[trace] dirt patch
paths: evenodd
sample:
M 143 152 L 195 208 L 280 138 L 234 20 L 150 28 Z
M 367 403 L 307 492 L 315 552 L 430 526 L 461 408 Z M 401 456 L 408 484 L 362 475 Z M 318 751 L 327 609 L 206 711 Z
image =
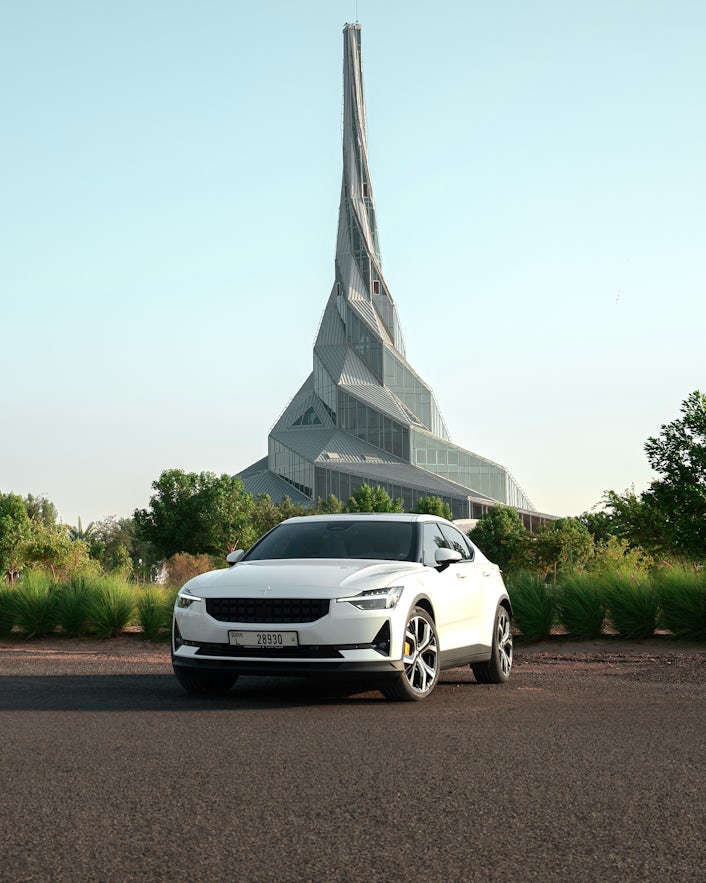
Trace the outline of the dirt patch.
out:
M 26 640 L 16 639 L 0 639 L 0 675 L 34 674 L 113 673 L 123 673 L 146 667 L 171 671 L 169 643 L 153 643 L 143 640 L 140 633 L 128 633 L 109 639 L 74 639 L 57 637 Z
M 146 669 L 155 672 L 171 672 L 169 643 L 153 643 L 143 640 L 140 632 L 130 632 L 110 639 L 74 639 L 58 637 L 23 640 L 17 638 L 0 640 L 0 675 L 86 673 L 122 673 Z M 702 643 L 684 643 L 666 635 L 658 635 L 648 640 L 632 642 L 609 636 L 597 640 L 579 641 L 559 635 L 538 643 L 525 643 L 516 640 L 514 658 L 517 669 L 526 672 L 539 669 L 560 668 L 576 671 L 601 667 L 607 672 L 649 666 L 684 668 L 706 666 L 706 645 Z
M 516 646 L 514 657 L 514 674 L 539 674 L 548 675 L 552 671 L 570 674 L 588 673 L 626 677 L 654 683 L 680 682 L 684 683 L 703 680 L 706 673 L 706 644 L 679 641 L 669 635 L 657 635 L 650 639 L 632 643 L 609 635 L 598 640 L 580 641 L 569 639 L 564 636 L 554 636 L 547 641 L 523 645 L 520 641 Z

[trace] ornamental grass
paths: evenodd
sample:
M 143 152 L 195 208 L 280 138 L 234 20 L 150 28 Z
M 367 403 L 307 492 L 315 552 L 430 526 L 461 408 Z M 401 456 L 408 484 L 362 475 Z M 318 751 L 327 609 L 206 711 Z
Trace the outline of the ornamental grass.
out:
M 92 603 L 96 602 L 97 594 L 96 578 L 89 578 L 81 576 L 77 576 L 58 588 L 55 601 L 56 623 L 68 637 L 80 637 L 86 635 L 91 629 L 90 613 Z
M 96 579 L 94 591 L 91 596 L 88 607 L 88 615 L 92 630 L 98 638 L 108 638 L 116 635 L 123 631 L 132 623 L 136 608 L 135 587 L 127 582 L 123 578 L 115 576 L 104 576 Z
M 162 641 L 169 638 L 171 631 L 171 619 L 176 591 L 166 587 L 156 586 L 149 586 L 137 590 L 137 618 L 142 630 L 144 639 L 151 641 Z
M 23 574 L 21 579 L 12 591 L 11 606 L 13 623 L 19 630 L 22 637 L 27 638 L 43 636 L 50 634 L 54 631 L 57 623 L 56 618 L 56 600 L 57 592 L 50 577 L 41 572 L 29 570 Z
M 621 638 L 636 640 L 652 637 L 657 626 L 659 606 L 656 589 L 651 580 L 631 574 L 613 573 L 602 574 L 598 577 L 599 591 L 605 599 L 609 622 Z
M 660 624 L 680 639 L 698 641 L 706 641 L 706 570 L 693 568 L 676 566 L 677 567 L 663 567 L 656 571 L 654 579 L 661 612 Z
M 550 637 L 555 618 L 554 600 L 551 587 L 545 583 L 543 578 L 535 574 L 525 572 L 521 572 L 507 578 L 507 586 L 513 609 L 513 623 L 524 638 L 529 641 L 539 641 Z
M 563 575 L 555 589 L 555 605 L 558 619 L 565 629 L 569 637 L 580 639 L 596 639 L 602 635 L 606 613 L 606 601 L 603 588 L 596 576 L 588 573 L 574 573 Z
M 0 637 L 8 637 L 12 631 L 14 624 L 14 615 L 13 600 L 14 590 L 8 586 L 0 586 Z

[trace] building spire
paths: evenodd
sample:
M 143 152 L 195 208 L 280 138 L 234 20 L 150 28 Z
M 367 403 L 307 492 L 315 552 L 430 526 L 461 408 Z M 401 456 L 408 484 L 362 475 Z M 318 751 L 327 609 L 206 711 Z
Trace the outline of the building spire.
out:
M 375 205 L 369 170 L 361 50 L 361 29 L 358 22 L 344 25 L 343 96 L 343 168 L 335 261 L 335 278 L 314 342 L 312 371 L 269 431 L 267 457 L 240 473 L 250 493 L 268 493 L 279 500 L 286 496 L 307 504 L 332 495 L 346 501 L 364 482 L 383 485 L 391 497 L 401 496 L 409 509 L 423 496 L 438 496 L 452 507 L 455 517 L 475 517 L 495 502 L 532 507 L 505 468 L 452 443 L 432 390 L 407 361 L 396 307 L 382 273 Z M 440 309 L 443 292 L 425 292 L 427 312 Z
M 357 23 L 344 26 L 343 99 L 343 167 L 336 252 L 336 281 L 339 293 L 347 299 L 364 299 L 373 306 L 376 314 L 373 329 L 404 356 L 404 344 L 394 304 L 382 274 L 375 205 L 369 168 L 361 48 L 361 27 Z

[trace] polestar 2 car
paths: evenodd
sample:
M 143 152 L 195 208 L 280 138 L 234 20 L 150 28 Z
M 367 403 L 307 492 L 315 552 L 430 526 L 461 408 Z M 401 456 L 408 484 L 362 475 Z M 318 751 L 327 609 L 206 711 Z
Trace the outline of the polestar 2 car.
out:
M 280 523 L 245 552 L 238 550 L 228 555 L 229 568 L 208 572 L 188 581 L 178 593 L 173 614 L 172 663 L 177 680 L 188 692 L 216 694 L 229 691 L 240 675 L 290 676 L 309 675 L 351 675 L 371 681 L 389 700 L 425 700 L 435 688 L 441 670 L 469 665 L 477 681 L 500 684 L 508 679 L 512 664 L 511 604 L 499 569 L 452 523 L 436 516 L 417 514 L 344 514 L 296 517 Z

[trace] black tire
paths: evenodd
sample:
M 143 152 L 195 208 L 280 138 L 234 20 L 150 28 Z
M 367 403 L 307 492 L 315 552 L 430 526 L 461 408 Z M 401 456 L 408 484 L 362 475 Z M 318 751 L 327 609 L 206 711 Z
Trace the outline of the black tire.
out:
M 184 690 L 192 694 L 216 696 L 225 694 L 229 692 L 237 680 L 238 675 L 225 675 L 209 674 L 195 675 L 187 674 L 176 668 L 173 669 L 177 680 Z
M 470 664 L 476 680 L 480 683 L 490 683 L 499 684 L 507 681 L 511 673 L 513 642 L 511 626 L 511 616 L 508 609 L 504 605 L 499 604 L 496 612 L 494 626 L 491 658 L 486 662 Z
M 385 681 L 379 688 L 387 700 L 398 701 L 419 701 L 427 698 L 436 686 L 439 675 L 439 660 L 438 637 L 434 621 L 428 612 L 422 608 L 414 607 L 410 613 L 405 630 L 404 671 L 398 673 L 395 677 Z

